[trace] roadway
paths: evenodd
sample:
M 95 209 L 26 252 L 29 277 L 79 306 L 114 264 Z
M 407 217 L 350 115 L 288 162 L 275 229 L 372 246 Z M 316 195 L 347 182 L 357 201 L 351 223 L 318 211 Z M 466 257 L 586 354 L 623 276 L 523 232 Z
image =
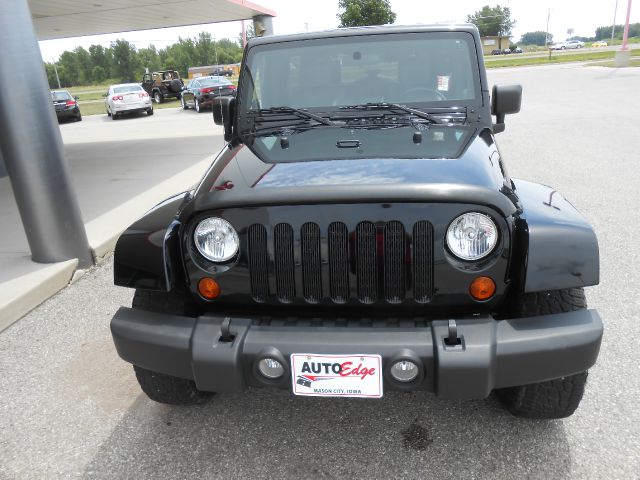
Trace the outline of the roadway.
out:
M 450 402 L 425 393 L 388 393 L 380 401 L 296 398 L 286 391 L 252 390 L 243 394 L 220 394 L 204 406 L 184 408 L 155 404 L 141 394 L 130 366 L 119 360 L 113 348 L 108 323 L 118 306 L 130 304 L 132 291 L 112 286 L 112 266 L 109 262 L 88 272 L 76 283 L 56 295 L 0 335 L 0 479 L 84 477 L 89 478 L 549 478 L 636 478 L 640 469 L 640 414 L 637 409 L 640 387 L 638 377 L 640 325 L 640 268 L 638 213 L 640 173 L 637 163 L 640 145 L 635 114 L 640 108 L 637 92 L 640 70 L 569 65 L 489 71 L 490 82 L 524 84 L 522 113 L 507 117 L 506 131 L 497 137 L 511 175 L 553 185 L 580 209 L 593 224 L 599 236 L 601 252 L 601 286 L 587 289 L 589 305 L 598 309 L 607 325 L 600 358 L 591 372 L 585 397 L 576 415 L 562 421 L 528 421 L 515 418 L 504 412 L 495 400 Z M 141 152 L 140 161 L 154 163 Z M 120 140 L 130 139 L 122 132 Z

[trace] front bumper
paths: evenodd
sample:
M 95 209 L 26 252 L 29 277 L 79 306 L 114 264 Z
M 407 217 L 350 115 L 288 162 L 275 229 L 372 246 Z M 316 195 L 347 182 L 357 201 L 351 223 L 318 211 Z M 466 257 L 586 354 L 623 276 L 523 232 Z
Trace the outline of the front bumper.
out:
M 290 353 L 347 354 L 381 354 L 383 363 L 385 390 L 428 390 L 444 398 L 468 399 L 487 397 L 493 389 L 539 382 L 578 373 L 588 369 L 596 362 L 603 331 L 602 321 L 595 309 L 518 319 L 496 320 L 489 316 L 455 319 L 460 345 L 448 346 L 445 341 L 449 333 L 449 320 L 434 320 L 417 327 L 414 321 L 363 327 L 356 321 L 337 326 L 335 321 L 298 321 L 295 326 L 287 326 L 291 322 L 266 322 L 244 317 L 205 316 L 194 318 L 154 313 L 128 308 L 120 308 L 112 320 L 111 329 L 118 355 L 128 362 L 153 371 L 194 380 L 199 390 L 220 392 L 241 390 L 250 384 L 291 388 Z M 402 384 L 393 380 L 388 371 L 394 359 L 414 359 L 422 369 L 417 382 Z M 266 356 L 279 359 L 288 371 L 277 381 L 267 380 L 258 373 L 257 362 Z

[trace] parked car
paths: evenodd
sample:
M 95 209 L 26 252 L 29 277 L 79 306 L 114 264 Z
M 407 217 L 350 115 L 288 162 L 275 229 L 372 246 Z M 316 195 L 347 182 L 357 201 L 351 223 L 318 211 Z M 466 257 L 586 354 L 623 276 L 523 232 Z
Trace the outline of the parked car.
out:
M 174 98 L 179 99 L 184 86 L 183 82 L 178 71 L 174 70 L 163 70 L 155 72 L 143 74 L 141 85 L 153 100 L 158 104 L 163 102 L 169 98 Z
M 50 92 L 58 121 L 72 119 L 75 121 L 81 121 L 82 117 L 78 103 L 78 97 L 74 97 L 66 90 L 55 90 Z
M 502 50 L 502 54 L 505 55 L 512 54 L 512 50 L 510 48 L 506 48 Z
M 189 81 L 182 93 L 181 98 L 181 102 L 183 109 L 195 108 L 193 109 L 199 113 L 205 109 L 211 107 L 214 98 L 220 96 L 233 96 L 236 92 L 236 86 L 225 77 L 217 76 L 209 76 L 207 77 L 200 77 Z
M 578 40 L 570 40 L 566 42 L 565 43 L 565 48 L 568 49 L 578 49 L 583 48 L 586 44 L 582 41 Z
M 138 83 L 131 83 L 127 84 L 119 84 L 110 86 L 106 95 L 105 103 L 107 115 L 115 120 L 122 115 L 145 112 L 150 116 L 154 113 L 152 101 L 148 93 Z
M 523 51 L 520 47 L 516 46 L 513 50 L 512 52 L 517 54 L 522 53 L 523 53 Z
M 380 398 L 387 390 L 427 391 L 448 399 L 484 398 L 493 393 L 514 416 L 561 419 L 576 411 L 600 348 L 603 326 L 597 311 L 587 309 L 583 287 L 599 283 L 599 255 L 596 234 L 584 217 L 552 187 L 510 177 L 495 137 L 505 129 L 505 115 L 520 112 L 521 85 L 494 85 L 489 95 L 479 33 L 475 25 L 383 26 L 254 38 L 247 43 L 241 67 L 238 95 L 215 98 L 213 114 L 227 141 L 197 186 L 164 200 L 122 234 L 114 250 L 114 282 L 135 291 L 132 308 L 120 307 L 110 323 L 117 354 L 132 365 L 141 388 L 154 401 L 171 404 L 199 404 L 218 392 L 236 392 L 252 386 L 286 389 L 299 396 Z M 561 157 L 562 149 L 546 152 Z
M 549 46 L 549 49 L 552 50 L 564 50 L 568 47 L 566 47 L 566 42 L 557 42 Z
M 608 45 L 609 44 L 605 41 L 601 41 L 603 40 L 599 41 L 593 42 L 591 46 L 596 48 L 603 47 L 607 47 Z
M 504 52 L 500 49 L 494 49 L 491 51 L 491 55 L 500 55 Z

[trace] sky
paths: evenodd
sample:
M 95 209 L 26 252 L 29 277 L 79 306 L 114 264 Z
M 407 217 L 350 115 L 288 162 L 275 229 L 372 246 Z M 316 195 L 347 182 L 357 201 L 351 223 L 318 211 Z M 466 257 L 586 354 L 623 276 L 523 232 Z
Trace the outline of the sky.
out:
M 546 29 L 549 14 L 549 30 L 556 42 L 566 39 L 568 29 L 573 29 L 576 36 L 594 36 L 596 27 L 613 24 L 616 0 L 502 0 L 498 4 L 511 8 L 511 17 L 517 22 L 512 32 L 515 43 L 526 32 Z M 80 45 L 87 48 L 92 44 L 101 44 L 107 47 L 114 40 L 122 38 L 142 49 L 152 43 L 159 49 L 176 42 L 180 38 L 195 37 L 200 31 L 208 31 L 217 39 L 226 38 L 237 39 L 241 29 L 240 22 L 223 23 L 80 37 L 39 42 L 43 59 L 47 61 L 55 61 L 64 50 L 72 50 Z M 273 20 L 275 34 L 284 34 L 337 28 L 338 0 L 253 0 L 258 4 L 275 11 L 277 16 Z M 487 5 L 494 6 L 498 3 L 486 0 L 390 0 L 392 9 L 397 15 L 395 25 L 423 24 L 446 22 L 464 22 L 467 16 Z M 616 24 L 624 23 L 628 1 L 618 0 Z M 631 23 L 640 22 L 640 7 L 637 0 L 631 12 Z

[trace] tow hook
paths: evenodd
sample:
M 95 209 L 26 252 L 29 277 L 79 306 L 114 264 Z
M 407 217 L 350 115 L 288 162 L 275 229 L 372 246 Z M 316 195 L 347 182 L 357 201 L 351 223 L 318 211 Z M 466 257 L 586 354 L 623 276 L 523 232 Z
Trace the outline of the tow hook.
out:
M 231 333 L 230 329 L 231 317 L 225 317 L 220 327 L 221 333 L 219 341 L 222 342 L 232 342 L 236 336 Z
M 456 320 L 450 319 L 448 322 L 448 336 L 444 340 L 445 345 L 451 347 L 455 347 L 461 345 L 461 338 L 458 336 Z

